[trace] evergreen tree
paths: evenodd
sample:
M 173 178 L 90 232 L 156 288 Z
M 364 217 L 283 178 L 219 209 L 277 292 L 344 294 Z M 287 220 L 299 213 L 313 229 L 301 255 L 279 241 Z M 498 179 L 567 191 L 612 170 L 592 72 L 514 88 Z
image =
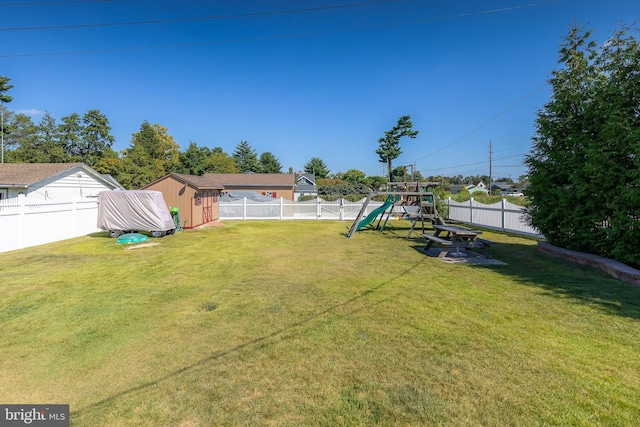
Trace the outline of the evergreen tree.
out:
M 12 97 L 4 93 L 9 90 L 14 86 L 8 84 L 10 78 L 0 75 L 0 103 L 7 103 L 12 101 Z M 0 105 L 2 117 L 2 127 L 0 128 L 3 138 L 7 135 L 7 128 L 6 124 L 9 119 L 9 115 L 7 109 L 2 105 Z M 4 161 L 4 147 L 2 147 L 2 151 L 1 155 L 2 157 L 2 161 Z
M 550 81 L 552 92 L 551 98 L 538 114 L 532 148 L 526 159 L 529 170 L 529 186 L 527 190 L 531 205 L 528 210 L 532 224 L 542 232 L 550 243 L 566 248 L 610 257 L 640 267 L 640 255 L 637 250 L 637 243 L 640 239 L 640 228 L 637 224 L 640 205 L 640 120 L 637 109 L 640 104 L 640 49 L 636 40 L 621 30 L 598 50 L 589 30 L 574 26 L 560 48 L 560 63 L 564 66 L 553 72 Z
M 110 134 L 111 128 L 107 117 L 98 110 L 89 110 L 81 117 L 76 113 L 63 117 L 58 127 L 59 137 L 69 162 L 82 162 L 90 166 L 94 166 L 101 159 L 106 156 L 112 146 L 115 138 Z
M 305 163 L 304 169 L 305 173 L 310 173 L 315 174 L 316 178 L 319 179 L 326 178 L 329 174 L 329 170 L 324 162 L 320 158 L 314 157 L 306 164 Z
M 0 102 L 7 103 L 11 102 L 13 98 L 5 93 L 6 92 L 12 88 L 14 86 L 9 84 L 10 78 L 0 75 Z
M 5 137 L 5 161 L 16 162 L 38 162 L 42 159 L 36 157 L 40 155 L 37 148 L 37 127 L 29 116 L 22 114 L 15 114 L 11 119 L 7 127 L 7 131 Z
M 405 136 L 412 138 L 414 138 L 418 135 L 418 131 L 413 130 L 413 124 L 409 115 L 399 117 L 397 124 L 391 129 L 385 132 L 385 136 L 378 140 L 380 147 L 375 151 L 379 156 L 379 161 L 387 165 L 388 176 L 389 182 L 393 181 L 392 174 L 392 161 L 400 156 L 402 152 L 399 143 L 401 138 Z
M 207 147 L 200 147 L 194 142 L 190 142 L 188 148 L 183 152 L 179 152 L 179 163 L 176 169 L 176 172 L 181 173 L 202 176 L 207 170 L 207 160 L 212 154 L 211 150 Z
M 39 163 L 64 163 L 66 159 L 63 147 L 60 142 L 56 121 L 50 113 L 46 113 L 37 126 L 37 144 L 35 150 L 40 151 L 35 158 L 39 158 Z
M 270 152 L 265 152 L 260 155 L 259 161 L 260 165 L 260 173 L 281 173 L 282 167 L 278 159 L 275 155 Z
M 260 170 L 260 165 L 257 154 L 254 149 L 250 146 L 248 142 L 243 140 L 236 146 L 235 150 L 232 155 L 237 165 L 238 170 L 242 173 L 258 173 Z
M 81 161 L 90 166 L 92 166 L 105 156 L 106 151 L 112 147 L 115 138 L 110 134 L 111 128 L 107 117 L 98 110 L 93 109 L 87 111 L 84 115 L 82 119 L 83 130 L 82 131 L 83 144 L 80 154 Z

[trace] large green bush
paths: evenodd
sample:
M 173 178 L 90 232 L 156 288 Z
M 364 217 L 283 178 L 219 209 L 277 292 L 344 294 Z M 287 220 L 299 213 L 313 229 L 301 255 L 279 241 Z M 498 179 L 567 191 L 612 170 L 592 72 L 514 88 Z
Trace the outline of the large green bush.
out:
M 572 29 L 561 47 L 560 56 L 561 68 L 553 72 L 550 82 L 552 94 L 550 99 L 538 114 L 532 148 L 526 160 L 529 170 L 530 185 L 527 192 L 531 203 L 529 210 L 532 224 L 542 232 L 550 243 L 570 249 L 609 257 L 640 268 L 640 221 L 640 50 L 637 40 L 621 30 L 599 47 L 591 38 L 590 32 L 576 26 Z

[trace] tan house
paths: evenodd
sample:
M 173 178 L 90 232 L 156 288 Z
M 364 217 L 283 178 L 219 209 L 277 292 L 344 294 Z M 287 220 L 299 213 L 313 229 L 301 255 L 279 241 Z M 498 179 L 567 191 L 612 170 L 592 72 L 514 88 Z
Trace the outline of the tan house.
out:
M 253 191 L 263 195 L 275 198 L 282 198 L 287 200 L 294 201 L 294 193 L 296 182 L 296 176 L 293 174 L 217 174 L 207 173 L 202 177 L 211 182 L 215 182 L 223 186 L 225 192 L 242 191 Z
M 188 229 L 193 228 L 219 219 L 219 196 L 224 188 L 207 177 L 185 174 L 171 173 L 143 187 L 146 190 L 154 190 L 162 192 L 165 202 L 169 208 L 175 207 L 179 208 L 181 227 Z

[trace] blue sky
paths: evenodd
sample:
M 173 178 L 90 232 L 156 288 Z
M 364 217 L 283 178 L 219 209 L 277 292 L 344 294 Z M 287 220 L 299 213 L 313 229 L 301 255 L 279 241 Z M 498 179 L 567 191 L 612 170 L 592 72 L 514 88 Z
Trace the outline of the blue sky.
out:
M 414 165 L 424 176 L 489 174 L 489 143 L 492 147 L 493 177 L 517 177 L 527 172 L 521 161 L 529 149 L 536 113 L 550 96 L 546 82 L 557 63 L 559 45 L 574 20 L 593 28 L 595 39 L 602 43 L 622 24 L 631 24 L 640 18 L 640 4 L 630 0 L 447 0 L 262 0 L 205 1 L 131 0 L 0 0 L 0 74 L 11 78 L 13 101 L 5 106 L 14 112 L 31 112 L 36 123 L 46 110 L 58 120 L 64 116 L 97 108 L 109 118 L 118 151 L 130 146 L 131 135 L 146 121 L 164 126 L 183 150 L 191 142 L 232 153 L 239 141 L 247 140 L 257 153 L 272 152 L 286 169 L 301 170 L 312 157 L 321 157 L 332 173 L 358 168 L 368 175 L 383 175 L 383 166 L 375 152 L 380 137 L 403 115 L 411 115 L 418 138 L 400 140 L 403 153 L 392 165 Z

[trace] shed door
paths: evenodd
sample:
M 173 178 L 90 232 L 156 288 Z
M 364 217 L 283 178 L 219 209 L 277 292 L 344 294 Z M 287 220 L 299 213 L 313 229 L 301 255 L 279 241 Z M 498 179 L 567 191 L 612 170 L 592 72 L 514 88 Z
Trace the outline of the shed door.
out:
M 213 220 L 212 214 L 213 198 L 213 190 L 208 190 L 203 192 L 202 205 L 203 219 L 203 223 L 209 222 Z

